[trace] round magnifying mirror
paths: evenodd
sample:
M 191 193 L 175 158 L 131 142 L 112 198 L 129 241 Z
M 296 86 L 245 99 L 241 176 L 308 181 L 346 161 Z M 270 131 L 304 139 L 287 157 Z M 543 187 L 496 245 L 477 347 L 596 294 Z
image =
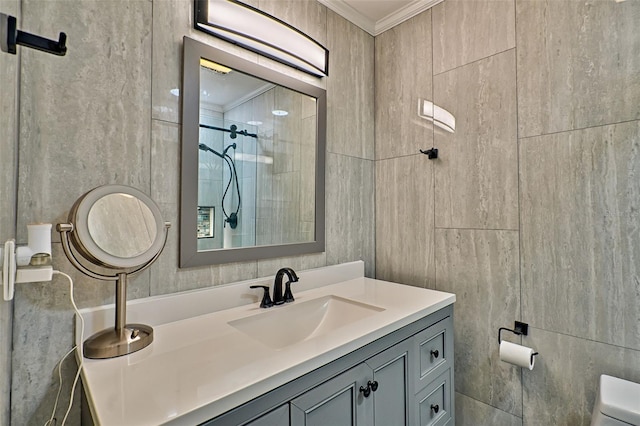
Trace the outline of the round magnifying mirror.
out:
M 81 196 L 72 207 L 69 214 L 70 223 L 57 225 L 65 254 L 75 267 L 90 277 L 110 281 L 116 281 L 115 326 L 96 333 L 84 341 L 84 357 L 102 359 L 125 355 L 147 347 L 153 340 L 153 330 L 151 326 L 140 324 L 126 324 L 126 298 L 127 276 L 144 270 L 157 258 L 164 247 L 170 224 L 163 222 L 159 208 L 146 194 L 134 188 L 121 185 L 106 185 L 94 189 Z M 94 269 L 85 263 L 112 269 L 106 273 Z M 80 262 L 72 250 L 72 246 L 88 262 Z
M 159 208 L 146 194 L 134 188 L 120 185 L 106 185 L 88 192 L 76 202 L 70 212 L 69 220 L 74 224 L 74 232 L 70 234 L 74 245 L 84 257 L 91 261 L 112 269 L 127 269 L 136 268 L 147 263 L 163 248 L 164 238 L 164 225 Z

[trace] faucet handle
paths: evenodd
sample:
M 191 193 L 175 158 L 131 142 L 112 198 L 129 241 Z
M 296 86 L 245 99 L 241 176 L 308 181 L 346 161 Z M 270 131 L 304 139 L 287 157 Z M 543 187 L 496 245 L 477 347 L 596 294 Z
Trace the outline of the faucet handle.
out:
M 296 281 L 287 281 L 285 284 L 285 291 L 283 296 L 284 302 L 285 303 L 289 303 L 294 301 L 295 300 L 293 295 L 291 291 L 291 283 L 294 282 L 298 282 Z
M 262 288 L 264 291 L 262 300 L 260 304 L 260 308 L 268 308 L 273 306 L 274 304 L 271 299 L 269 293 L 269 287 L 264 285 L 254 285 L 249 287 L 252 289 L 258 288 Z

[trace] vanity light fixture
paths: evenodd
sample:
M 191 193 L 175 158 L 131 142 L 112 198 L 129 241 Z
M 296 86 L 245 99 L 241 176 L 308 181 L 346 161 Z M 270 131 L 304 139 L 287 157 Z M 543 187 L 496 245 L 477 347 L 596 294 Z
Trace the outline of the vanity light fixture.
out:
M 302 32 L 286 23 L 249 5 L 236 0 L 195 0 L 195 14 L 194 27 L 199 30 L 213 35 L 315 76 L 324 77 L 328 75 L 328 50 L 323 46 Z
M 455 117 L 448 111 L 436 105 L 432 102 L 424 99 L 418 99 L 418 116 L 429 121 L 434 123 L 438 127 L 451 133 L 455 133 Z

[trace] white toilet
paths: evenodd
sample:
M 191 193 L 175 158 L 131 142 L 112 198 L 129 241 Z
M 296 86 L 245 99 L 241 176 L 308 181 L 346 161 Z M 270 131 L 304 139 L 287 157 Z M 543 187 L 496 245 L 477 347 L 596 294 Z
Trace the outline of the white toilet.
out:
M 598 395 L 593 409 L 591 426 L 627 426 L 629 425 L 640 426 L 640 384 L 601 374 L 600 379 Z

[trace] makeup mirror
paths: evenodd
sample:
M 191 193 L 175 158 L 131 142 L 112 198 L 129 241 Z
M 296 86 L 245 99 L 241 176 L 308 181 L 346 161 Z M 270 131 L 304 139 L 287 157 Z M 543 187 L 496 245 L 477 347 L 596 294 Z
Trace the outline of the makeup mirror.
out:
M 148 346 L 153 340 L 153 327 L 141 324 L 126 324 L 126 295 L 127 277 L 148 268 L 159 256 L 165 245 L 170 224 L 163 221 L 159 208 L 147 195 L 135 188 L 122 185 L 106 185 L 94 189 L 81 196 L 73 205 L 69 214 L 68 223 L 57 225 L 65 255 L 75 267 L 85 274 L 93 278 L 116 282 L 116 302 L 115 327 L 103 330 L 88 338 L 83 345 L 84 357 L 97 359 L 110 358 L 128 354 Z

